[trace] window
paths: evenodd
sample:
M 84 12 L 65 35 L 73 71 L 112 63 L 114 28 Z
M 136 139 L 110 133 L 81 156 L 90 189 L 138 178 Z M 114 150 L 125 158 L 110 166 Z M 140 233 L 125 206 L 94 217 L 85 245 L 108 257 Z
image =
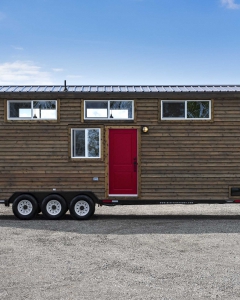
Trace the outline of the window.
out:
M 170 100 L 162 101 L 161 102 L 161 119 L 164 120 L 180 120 L 178 119 L 186 120 L 184 119 L 191 120 L 210 120 L 211 118 L 211 101 L 209 100 L 199 100 L 201 101 L 188 100 L 178 101 Z
M 71 141 L 72 139 L 71 148 L 71 157 L 74 158 L 100 158 L 101 155 L 100 150 L 100 129 L 98 128 L 89 128 L 87 129 L 72 129 L 71 132 Z
M 104 119 L 129 120 L 127 119 L 133 120 L 134 118 L 133 107 L 133 101 L 129 100 L 120 101 L 120 100 L 113 101 L 113 100 L 96 101 L 92 100 L 91 101 L 87 100 L 85 101 L 84 102 L 84 119 Z
M 231 187 L 230 190 L 231 191 L 230 195 L 233 196 L 238 196 L 239 198 L 240 194 L 240 188 L 238 187 Z
M 8 101 L 8 120 L 34 120 L 38 119 L 47 120 L 56 120 L 57 118 L 57 102 L 56 100 L 50 101 L 38 100 L 40 101 L 25 101 L 10 100 L 12 101 Z

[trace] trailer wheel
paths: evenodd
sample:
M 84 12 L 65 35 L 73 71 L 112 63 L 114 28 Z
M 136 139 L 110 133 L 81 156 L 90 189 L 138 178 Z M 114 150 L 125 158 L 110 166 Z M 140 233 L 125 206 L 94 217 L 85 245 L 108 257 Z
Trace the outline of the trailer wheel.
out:
M 27 194 L 23 194 L 19 196 L 13 201 L 12 209 L 15 216 L 20 219 L 25 220 L 29 220 L 33 218 L 36 214 L 38 210 L 38 204 L 36 200 L 33 196 Z
M 79 195 L 72 199 L 69 210 L 72 217 L 79 220 L 84 220 L 88 219 L 94 214 L 95 210 L 95 204 L 91 198 L 85 195 Z
M 62 217 L 65 213 L 67 209 L 67 205 L 65 200 L 64 199 L 64 198 L 59 195 L 47 195 L 49 196 L 45 197 L 42 203 L 41 209 L 44 216 L 49 219 L 58 219 Z

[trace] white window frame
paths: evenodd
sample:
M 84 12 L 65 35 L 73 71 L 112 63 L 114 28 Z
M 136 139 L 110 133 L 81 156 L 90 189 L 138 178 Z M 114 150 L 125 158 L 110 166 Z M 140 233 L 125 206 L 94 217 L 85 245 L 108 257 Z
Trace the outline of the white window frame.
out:
M 212 116 L 212 111 L 211 102 L 212 104 L 211 100 L 161 100 L 161 120 L 211 120 Z M 187 102 L 209 102 L 209 117 L 207 118 L 188 118 L 187 115 Z M 163 105 L 164 101 L 166 103 L 172 102 L 173 103 L 185 103 L 185 117 L 174 117 L 176 118 L 163 117 Z
M 127 100 L 113 99 L 111 100 L 84 100 L 84 116 L 84 120 L 134 120 L 134 100 Z M 110 103 L 111 101 L 128 102 L 132 102 L 132 118 L 110 118 L 111 112 L 110 107 Z M 93 101 L 100 102 L 106 102 L 108 103 L 107 110 L 107 118 L 97 117 L 95 118 L 91 117 L 87 117 L 86 114 L 86 106 L 85 104 L 88 102 L 95 102 Z
M 101 128 L 71 128 L 71 158 L 76 159 L 97 159 L 101 158 Z M 89 157 L 88 154 L 88 131 L 90 130 L 98 130 L 99 132 L 99 156 L 93 157 Z M 73 140 L 75 139 L 74 131 L 77 130 L 85 131 L 85 156 L 75 156 L 74 153 L 75 151 L 74 146 L 76 143 L 74 142 L 73 144 Z
M 58 118 L 58 101 L 56 100 L 52 100 L 46 99 L 48 100 L 26 100 L 22 99 L 24 100 L 7 100 L 7 120 L 57 120 Z M 54 101 L 55 101 L 56 107 L 56 118 L 34 118 L 33 110 L 34 110 L 33 106 L 33 102 L 35 102 L 35 101 L 39 102 Z M 10 103 L 31 103 L 31 117 L 10 117 Z

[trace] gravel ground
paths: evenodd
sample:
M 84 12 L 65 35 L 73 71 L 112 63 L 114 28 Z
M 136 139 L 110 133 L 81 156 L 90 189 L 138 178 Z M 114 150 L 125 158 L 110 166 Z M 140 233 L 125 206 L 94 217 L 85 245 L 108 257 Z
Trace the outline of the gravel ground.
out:
M 62 220 L 54 221 L 45 220 L 41 214 L 31 221 L 20 221 L 13 216 L 11 209 L 0 205 L 0 222 L 1 226 L 0 239 L 0 255 L 1 281 L 0 300 L 37 299 L 82 299 L 86 300 L 139 299 L 189 300 L 196 299 L 240 299 L 240 205 L 203 205 L 135 206 L 97 207 L 94 217 L 88 221 L 75 221 L 68 214 Z

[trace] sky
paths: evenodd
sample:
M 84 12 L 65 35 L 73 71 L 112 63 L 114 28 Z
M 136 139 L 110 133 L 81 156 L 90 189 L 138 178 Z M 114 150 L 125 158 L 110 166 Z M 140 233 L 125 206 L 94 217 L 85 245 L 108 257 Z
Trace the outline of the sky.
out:
M 68 85 L 147 85 L 240 84 L 240 0 L 33 0 L 0 0 L 0 85 L 62 85 L 66 79 Z

